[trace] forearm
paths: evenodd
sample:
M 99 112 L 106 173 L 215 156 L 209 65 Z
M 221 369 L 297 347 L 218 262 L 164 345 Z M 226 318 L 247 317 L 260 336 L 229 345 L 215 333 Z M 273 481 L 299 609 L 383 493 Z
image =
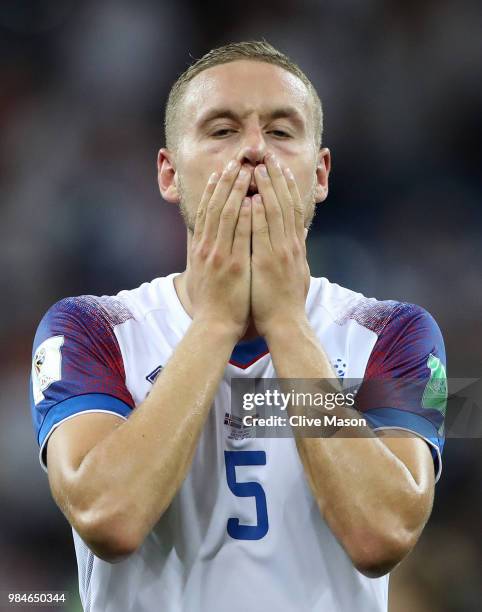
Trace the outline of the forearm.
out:
M 355 562 L 359 556 L 376 556 L 370 549 L 391 548 L 416 539 L 427 517 L 425 503 L 421 503 L 426 489 L 426 483 L 419 483 L 406 466 L 368 426 L 341 427 L 336 433 L 327 428 L 319 432 L 320 437 L 296 437 L 296 443 L 306 475 L 322 514 L 332 530 Z M 335 377 L 328 359 L 306 319 L 286 325 L 278 325 L 266 336 L 278 378 L 316 379 L 315 390 L 333 391 Z M 343 417 L 360 415 L 351 408 L 343 406 L 324 413 Z M 324 383 L 322 379 L 331 379 L 332 383 Z
M 236 339 L 217 323 L 193 322 L 143 403 L 134 410 L 130 418 L 113 431 L 87 454 L 77 471 L 75 478 L 75 495 L 79 523 L 87 525 L 106 525 L 129 533 L 128 541 L 142 541 L 169 505 L 188 472 L 200 435 Z

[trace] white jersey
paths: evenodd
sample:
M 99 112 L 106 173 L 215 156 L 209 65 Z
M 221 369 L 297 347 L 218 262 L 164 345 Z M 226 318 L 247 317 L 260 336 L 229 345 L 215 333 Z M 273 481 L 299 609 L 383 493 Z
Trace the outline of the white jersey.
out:
M 387 610 L 388 576 L 371 580 L 357 571 L 321 515 L 307 483 L 294 438 L 254 438 L 235 435 L 239 424 L 230 413 L 230 382 L 233 377 L 276 377 L 273 364 L 264 338 L 238 343 L 226 367 L 186 479 L 169 507 L 137 551 L 121 563 L 111 564 L 95 556 L 73 529 L 79 572 L 79 590 L 85 612 L 282 612 L 379 612 Z M 125 419 L 142 403 L 192 321 L 177 298 L 173 274 L 111 297 L 86 296 L 61 300 L 49 310 L 39 326 L 34 343 L 31 392 L 33 420 L 40 449 L 40 461 L 45 470 L 45 446 L 52 431 L 66 420 L 88 411 L 114 413 Z M 429 381 L 432 371 L 427 363 L 435 358 L 443 370 L 446 357 L 441 334 L 431 315 L 414 304 L 370 299 L 321 278 L 312 278 L 306 304 L 308 318 L 338 377 L 365 379 L 382 374 L 392 376 L 413 374 Z M 438 477 L 441 465 L 443 411 L 424 407 L 388 405 L 365 414 L 374 428 L 406 428 L 426 439 L 431 448 Z

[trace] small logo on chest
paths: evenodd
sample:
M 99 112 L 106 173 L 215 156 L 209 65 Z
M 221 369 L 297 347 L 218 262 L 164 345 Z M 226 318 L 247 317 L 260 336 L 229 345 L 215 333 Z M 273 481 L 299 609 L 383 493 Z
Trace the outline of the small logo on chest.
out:
M 160 373 L 162 371 L 163 367 L 162 365 L 159 365 L 150 373 L 146 376 L 146 380 L 153 384 Z

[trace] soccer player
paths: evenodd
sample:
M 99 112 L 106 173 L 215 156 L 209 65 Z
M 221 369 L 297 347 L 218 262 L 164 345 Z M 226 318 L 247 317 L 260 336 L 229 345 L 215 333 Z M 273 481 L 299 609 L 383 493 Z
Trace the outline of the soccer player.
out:
M 64 299 L 52 306 L 41 321 L 34 342 L 31 387 L 33 421 L 53 497 L 71 525 L 78 564 L 81 601 L 86 612 L 342 612 L 387 610 L 388 574 L 414 546 L 430 514 L 443 444 L 443 408 L 433 400 L 433 388 L 444 388 L 445 356 L 442 337 L 435 321 L 423 308 L 412 304 L 368 298 L 324 279 L 310 277 L 304 242 L 317 205 L 327 198 L 331 152 L 322 146 L 322 108 L 317 93 L 301 69 L 266 42 L 244 42 L 212 50 L 181 75 L 170 92 L 166 113 L 166 145 L 158 154 L 158 181 L 163 200 L 180 206 L 187 228 L 187 269 L 108 297 L 84 296 Z M 415 401 L 392 400 L 363 413 L 369 424 L 331 430 L 331 437 L 250 437 L 231 413 L 230 384 L 232 378 L 327 379 L 364 379 L 412 377 L 424 383 Z M 354 409 L 341 405 L 337 415 L 355 414 Z

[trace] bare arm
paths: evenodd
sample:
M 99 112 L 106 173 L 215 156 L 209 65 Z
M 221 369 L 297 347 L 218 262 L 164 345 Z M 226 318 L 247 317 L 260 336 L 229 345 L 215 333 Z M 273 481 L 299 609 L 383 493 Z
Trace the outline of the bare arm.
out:
M 55 456 L 62 443 L 56 444 L 56 435 L 61 432 L 62 426 L 53 433 L 48 445 L 49 475 L 68 520 L 96 553 L 109 557 L 109 547 L 114 556 L 128 554 L 137 548 L 168 506 L 185 477 L 191 463 L 201 431 L 236 339 L 220 326 L 194 322 L 181 342 L 145 401 L 135 409 L 129 419 L 112 429 L 81 458 L 77 457 L 75 463 L 66 466 Z
M 368 427 L 359 429 L 353 428 L 348 438 L 346 428 L 332 438 L 297 438 L 297 447 L 315 498 L 323 516 L 357 568 L 368 576 L 379 576 L 391 570 L 413 547 L 431 511 L 434 485 L 433 464 L 427 444 L 419 438 L 380 439 Z M 308 321 L 305 311 L 305 303 L 309 282 L 309 275 L 304 238 L 303 206 L 293 175 L 274 160 L 266 158 L 268 176 L 258 172 L 257 179 L 260 195 L 253 198 L 252 308 L 256 329 L 266 337 L 277 375 L 280 379 L 335 379 L 328 359 Z M 341 406 L 338 416 L 355 416 L 350 408 Z M 333 391 L 331 386 L 324 391 Z
M 352 428 L 349 433 L 345 426 L 330 438 L 297 437 L 296 443 L 311 488 L 323 516 L 359 570 L 372 578 L 388 573 L 413 548 L 431 512 L 434 490 L 434 473 L 432 456 L 425 441 L 409 433 L 387 432 L 380 438 L 367 427 Z M 306 321 L 299 325 L 287 325 L 267 338 L 277 374 L 281 378 L 335 379 L 328 359 Z M 340 408 L 339 416 L 355 416 L 351 408 Z
M 219 179 L 208 183 L 199 211 L 190 257 L 192 277 L 191 294 L 194 311 L 192 324 L 154 385 L 150 394 L 125 422 L 106 427 L 105 435 L 82 455 L 70 456 L 70 461 L 63 460 L 62 430 L 67 431 L 62 424 L 53 434 L 48 446 L 49 475 L 53 493 L 66 517 L 95 553 L 106 560 L 115 560 L 131 553 L 138 547 L 166 509 L 182 483 L 190 466 L 200 435 L 233 347 L 244 332 L 249 312 L 250 267 L 249 262 L 251 215 L 249 206 L 241 206 L 249 181 L 249 176 L 241 176 L 238 165 Z M 74 424 L 77 419 L 73 419 L 69 429 L 75 438 Z

